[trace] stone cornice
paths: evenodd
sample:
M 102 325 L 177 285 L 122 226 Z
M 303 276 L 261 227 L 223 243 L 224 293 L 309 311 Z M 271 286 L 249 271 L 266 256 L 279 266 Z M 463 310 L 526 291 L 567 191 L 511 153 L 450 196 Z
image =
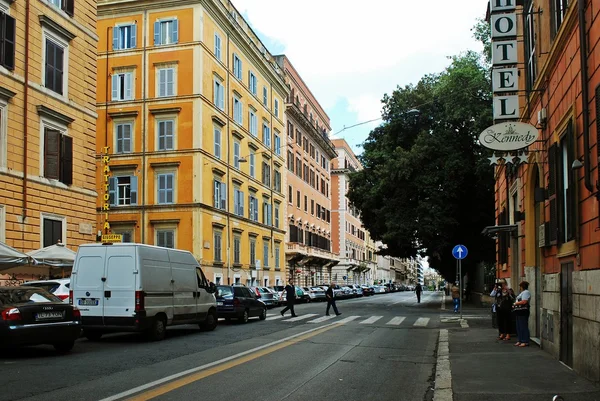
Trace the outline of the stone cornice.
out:
M 286 112 L 291 114 L 300 124 L 304 130 L 309 132 L 314 139 L 315 139 L 330 158 L 336 158 L 338 155 L 333 144 L 329 138 L 324 137 L 322 133 L 317 130 L 310 122 L 308 119 L 300 109 L 295 103 L 286 103 Z

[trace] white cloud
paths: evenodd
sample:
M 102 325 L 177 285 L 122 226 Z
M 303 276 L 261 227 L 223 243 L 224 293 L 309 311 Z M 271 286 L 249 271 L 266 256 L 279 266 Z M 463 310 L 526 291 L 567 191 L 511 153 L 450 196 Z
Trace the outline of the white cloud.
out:
M 415 83 L 425 74 L 441 71 L 448 63 L 446 56 L 456 54 L 467 49 L 478 48 L 478 44 L 473 40 L 470 30 L 476 19 L 485 16 L 487 0 L 461 0 L 460 4 L 444 0 L 417 1 L 399 0 L 371 0 L 367 2 L 352 0 L 233 0 L 235 6 L 242 13 L 248 16 L 250 23 L 259 31 L 282 44 L 288 56 L 325 109 L 329 109 L 342 99 L 346 100 L 350 112 L 357 112 L 357 121 L 379 117 L 381 108 L 380 101 L 384 93 L 393 91 L 397 85 Z M 348 122 L 332 121 L 333 126 L 341 127 Z

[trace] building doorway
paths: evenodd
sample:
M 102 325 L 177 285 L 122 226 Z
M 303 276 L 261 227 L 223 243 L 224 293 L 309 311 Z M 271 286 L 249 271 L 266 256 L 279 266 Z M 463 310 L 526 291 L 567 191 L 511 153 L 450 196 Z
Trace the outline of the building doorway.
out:
M 572 278 L 574 266 L 573 262 L 561 264 L 561 290 L 560 294 L 561 298 L 561 327 L 560 331 L 561 337 L 560 356 L 560 360 L 568 366 L 573 366 L 573 303 Z

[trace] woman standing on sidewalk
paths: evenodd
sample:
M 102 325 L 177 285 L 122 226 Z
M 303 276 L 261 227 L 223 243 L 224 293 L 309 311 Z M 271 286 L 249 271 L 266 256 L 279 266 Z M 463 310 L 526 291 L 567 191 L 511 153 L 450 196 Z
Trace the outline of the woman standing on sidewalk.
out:
M 510 340 L 511 324 L 511 309 L 515 299 L 513 290 L 509 288 L 505 280 L 502 280 L 492 292 L 491 296 L 495 297 L 496 303 L 497 320 L 499 332 L 498 340 Z
M 528 321 L 530 313 L 530 303 L 531 295 L 528 289 L 529 284 L 526 280 L 520 283 L 520 290 L 521 290 L 513 307 L 513 312 L 516 316 L 516 321 L 518 341 L 514 346 L 525 347 L 529 345 L 530 335 L 528 325 Z

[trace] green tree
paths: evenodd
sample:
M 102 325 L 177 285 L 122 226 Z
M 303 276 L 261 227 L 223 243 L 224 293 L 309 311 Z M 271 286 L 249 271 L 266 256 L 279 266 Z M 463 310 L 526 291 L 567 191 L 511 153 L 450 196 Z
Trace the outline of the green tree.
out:
M 428 256 L 431 265 L 449 280 L 454 275 L 455 261 L 451 254 L 452 246 L 461 243 L 469 248 L 469 258 L 464 267 L 495 259 L 494 242 L 480 235 L 483 227 L 494 223 L 494 185 L 493 170 L 486 158 L 490 155 L 478 143 L 478 135 L 492 123 L 492 98 L 488 67 L 477 52 L 468 52 L 451 58 L 451 64 L 444 72 L 423 77 L 417 84 L 396 89 L 391 95 L 385 95 L 383 101 L 383 123 L 371 132 L 364 144 L 360 160 L 364 169 L 350 175 L 348 199 L 360 210 L 363 223 L 374 238 L 387 244 L 387 249 L 381 252 L 399 257 Z M 418 108 L 419 114 L 409 111 Z

